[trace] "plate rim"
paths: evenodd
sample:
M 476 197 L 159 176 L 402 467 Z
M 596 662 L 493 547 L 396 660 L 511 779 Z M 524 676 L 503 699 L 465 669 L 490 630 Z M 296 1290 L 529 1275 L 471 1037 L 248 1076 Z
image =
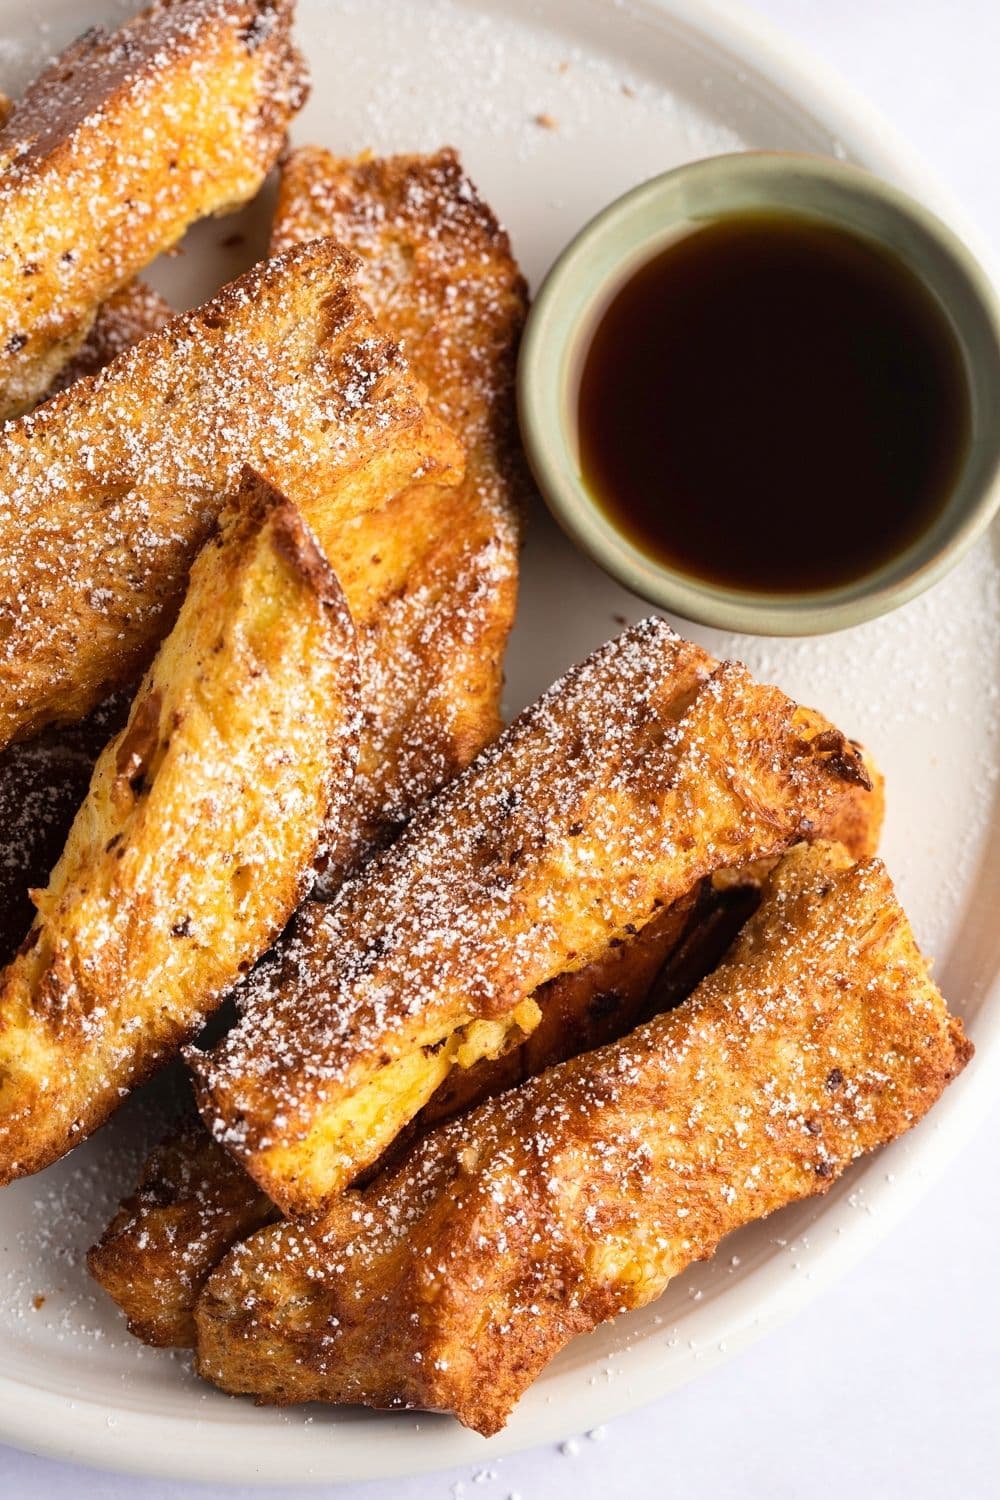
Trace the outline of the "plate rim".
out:
M 204 1419 L 119 1407 L 78 1395 L 70 1397 L 0 1371 L 0 1441 L 22 1451 L 85 1468 L 167 1480 L 239 1483 L 251 1486 L 312 1485 L 410 1477 L 483 1462 L 558 1440 L 658 1400 L 744 1349 L 806 1305 L 860 1261 L 900 1222 L 982 1124 L 993 1102 L 992 1082 L 1000 1063 L 1000 1015 L 995 984 L 984 993 L 976 1023 L 976 1062 L 922 1128 L 919 1147 L 873 1214 L 856 1214 L 851 1232 L 834 1237 L 813 1264 L 809 1281 L 775 1276 L 770 1258 L 753 1271 L 727 1296 L 740 1315 L 723 1348 L 704 1349 L 697 1370 L 641 1369 L 643 1344 L 650 1366 L 652 1338 L 643 1339 L 628 1351 L 625 1379 L 598 1388 L 582 1382 L 570 1426 L 558 1400 L 533 1411 L 518 1409 L 503 1432 L 487 1441 L 446 1419 L 418 1414 L 380 1415 L 378 1445 L 363 1441 L 377 1429 L 370 1413 L 359 1425 L 361 1437 L 338 1424 L 343 1450 L 335 1468 L 330 1465 L 331 1446 L 321 1423 L 296 1428 L 297 1460 L 274 1425 L 237 1427 Z M 914 192 L 953 227 L 995 280 L 995 255 L 984 234 L 894 125 L 809 49 L 740 0 L 635 0 L 633 9 L 661 12 L 724 55 L 743 61 L 839 140 L 848 157 Z M 416 1424 L 440 1426 L 434 1443 L 423 1441 Z M 236 1453 L 226 1437 L 243 1441 L 243 1453 Z M 598 0 L 612 8 L 617 0 Z

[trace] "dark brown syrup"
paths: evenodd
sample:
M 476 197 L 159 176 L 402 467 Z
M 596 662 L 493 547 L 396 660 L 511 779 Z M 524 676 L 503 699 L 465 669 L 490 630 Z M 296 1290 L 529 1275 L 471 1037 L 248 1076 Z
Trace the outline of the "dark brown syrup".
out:
M 764 213 L 719 219 L 681 238 L 641 267 L 614 295 L 596 327 L 582 366 L 577 402 L 583 482 L 617 528 L 650 558 L 711 582 L 759 592 L 817 591 L 863 577 L 900 553 L 926 530 L 942 510 L 966 456 L 970 430 L 969 396 L 960 350 L 944 315 L 918 278 L 894 256 L 840 229 L 802 218 Z

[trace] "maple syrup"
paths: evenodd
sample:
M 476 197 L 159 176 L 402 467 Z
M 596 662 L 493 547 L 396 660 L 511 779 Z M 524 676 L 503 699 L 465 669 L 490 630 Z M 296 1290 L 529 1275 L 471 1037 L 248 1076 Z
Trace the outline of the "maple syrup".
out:
M 722 217 L 670 244 L 618 287 L 597 323 L 582 364 L 578 398 L 578 431 L 582 475 L 589 492 L 622 534 L 653 560 L 723 586 L 765 593 L 819 591 L 862 578 L 907 548 L 939 516 L 964 462 L 970 435 L 970 400 L 960 349 L 945 316 L 921 281 L 894 255 L 841 229 L 778 212 Z

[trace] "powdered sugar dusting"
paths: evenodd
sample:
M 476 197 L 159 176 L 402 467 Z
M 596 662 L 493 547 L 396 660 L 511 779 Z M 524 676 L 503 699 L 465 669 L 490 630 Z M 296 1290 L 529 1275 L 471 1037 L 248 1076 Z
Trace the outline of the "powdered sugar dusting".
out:
M 100 372 L 0 431 L 0 543 L 7 561 L 0 593 L 0 739 L 91 708 L 107 689 L 129 680 L 145 664 L 172 617 L 193 556 L 245 462 L 251 461 L 282 485 L 320 533 L 382 498 L 364 487 L 366 466 L 379 457 L 381 483 L 391 483 L 393 453 L 400 484 L 412 480 L 424 457 L 413 433 L 423 412 L 400 355 L 346 288 L 349 263 L 330 242 L 314 242 L 259 266 L 195 313 L 176 320 Z
M 298 30 L 320 84 L 296 137 L 342 150 L 436 148 L 449 137 L 511 228 L 520 258 L 535 280 L 586 217 L 635 181 L 689 157 L 733 144 L 817 150 L 836 148 L 802 101 L 733 73 L 733 61 L 699 36 L 690 41 L 660 23 L 634 24 L 631 6 L 512 4 L 490 16 L 485 5 L 392 4 L 392 25 L 382 26 L 383 5 L 300 0 Z M 993 971 L 995 867 L 983 863 L 997 818 L 990 788 L 999 726 L 991 691 L 999 654 L 995 555 L 987 542 L 931 594 L 887 619 L 826 641 L 730 644 L 701 631 L 718 655 L 735 654 L 869 743 L 889 777 L 888 855 L 890 867 L 952 1003 L 974 1017 Z M 189 1418 L 192 1448 L 236 1429 L 247 1463 L 283 1479 L 311 1464 L 327 1476 L 372 1463 L 371 1425 L 348 1413 L 285 1413 L 226 1402 L 189 1384 L 174 1405 L 183 1366 L 128 1339 L 113 1309 L 89 1291 L 82 1268 L 60 1275 L 67 1299 L 86 1298 L 80 1317 L 64 1322 L 36 1248 L 41 1229 L 82 1249 L 105 1221 L 111 1202 L 93 1203 L 87 1223 L 75 1219 L 94 1183 L 131 1183 L 140 1151 L 123 1149 L 135 1119 L 129 1114 L 44 1177 L 3 1190 L 0 1287 L 50 1295 L 42 1310 L 17 1311 L 3 1300 L 4 1368 L 75 1397 L 114 1401 L 120 1392 L 149 1414 L 178 1410 Z M 868 1218 L 896 1200 L 899 1188 L 885 1185 L 885 1157 L 850 1191 L 739 1235 L 734 1251 L 688 1273 L 651 1314 L 633 1315 L 567 1351 L 530 1400 L 537 1431 L 590 1419 L 641 1367 L 620 1352 L 638 1340 L 644 1344 L 641 1385 L 674 1377 L 714 1356 L 720 1328 L 749 1316 L 745 1286 L 768 1260 L 788 1261 L 787 1282 L 809 1276 L 831 1241 L 865 1243 Z M 569 548 L 539 514 L 529 533 L 519 629 L 509 658 L 511 711 L 534 698 L 561 670 L 649 607 L 625 595 Z M 1 85 L 14 93 L 40 61 L 84 24 L 78 7 L 61 5 L 52 23 L 15 6 L 0 49 Z M 181 307 L 202 299 L 232 272 L 215 248 L 223 231 L 209 223 L 189 238 L 190 254 L 156 267 L 155 277 Z M 116 1462 L 117 1439 L 84 1407 L 64 1412 L 67 1442 L 89 1442 L 96 1462 Z M 921 1145 L 934 1120 L 890 1157 L 900 1182 L 925 1166 Z M 497 43 L 512 53 L 500 72 L 504 97 L 482 98 Z M 116 21 L 137 8 L 134 0 L 107 0 L 92 7 Z M 419 34 L 423 18 L 443 44 L 432 60 Z M 122 1444 L 129 1462 L 171 1463 L 169 1456 L 149 1458 Z M 559 128 L 540 129 L 533 116 L 551 112 Z M 199 1417 L 212 1411 L 211 1438 L 199 1436 Z M 566 1419 L 559 1404 L 569 1395 L 575 1415 Z M 600 10 L 610 19 L 604 32 L 593 18 Z M 807 1246 L 797 1230 L 814 1223 Z
M 201 1369 L 228 1389 L 290 1396 L 451 1410 L 483 1433 L 495 1432 L 542 1364 L 575 1334 L 658 1297 L 675 1273 L 712 1251 L 723 1233 L 791 1201 L 821 1192 L 861 1155 L 910 1127 L 928 1110 L 969 1054 L 927 978 L 879 862 L 856 865 L 819 846 L 799 849 L 779 863 L 758 911 L 723 962 L 680 1008 L 649 1022 L 622 1041 L 551 1069 L 428 1136 L 366 1189 L 345 1193 L 314 1240 L 291 1224 L 262 1231 L 237 1248 L 209 1282 L 201 1306 Z
M 351 814 L 329 833 L 334 852 L 323 882 L 328 891 L 363 852 L 393 832 L 419 802 L 465 764 L 499 729 L 498 705 L 503 655 L 515 604 L 524 478 L 514 415 L 514 363 L 526 306 L 525 287 L 506 235 L 451 151 L 350 162 L 315 147 L 297 150 L 283 166 L 272 240 L 276 250 L 328 233 L 359 257 L 356 285 L 427 387 L 432 403 L 462 440 L 467 468 L 459 486 L 410 489 L 382 513 L 359 518 L 331 538 L 331 561 L 342 580 L 359 630 L 367 709 Z
M 395 844 L 344 886 L 327 908 L 301 914 L 298 933 L 284 950 L 280 981 L 244 995 L 244 1018 L 208 1058 L 192 1058 L 221 1139 L 243 1152 L 301 1140 L 383 1065 L 436 1044 L 473 1020 L 506 1018 L 547 979 L 599 956 L 715 870 L 777 852 L 821 823 L 839 786 L 857 779 L 850 749 L 830 730 L 807 743 L 789 699 L 754 683 L 739 666 L 716 664 L 652 619 L 625 632 L 559 681 L 460 777 L 419 810 Z M 319 1199 L 375 1159 L 402 1121 L 385 1111 L 362 1141 L 338 1148 Z M 268 1184 L 285 1207 L 302 1188 Z
M 24 91 L 0 132 L 0 207 L 7 236 L 0 248 L 0 414 L 8 417 L 31 407 L 83 340 L 100 304 L 160 252 L 172 246 L 192 220 L 242 202 L 255 193 L 280 149 L 287 123 L 305 94 L 300 60 L 289 44 L 290 0 L 181 0 L 156 5 L 112 35 L 91 27 Z
M 683 97 L 669 95 L 649 79 L 636 56 L 616 60 L 577 42 L 537 9 L 529 29 L 515 6 L 496 13 L 454 0 L 427 0 L 417 11 L 404 0 L 389 0 L 379 6 L 378 29 L 394 32 L 395 44 L 379 68 L 366 71 L 366 99 L 362 114 L 354 119 L 344 150 L 371 143 L 406 142 L 408 149 L 432 150 L 446 140 L 461 141 L 483 132 L 502 135 L 513 159 L 524 162 L 544 151 L 544 133 L 559 134 L 567 143 L 584 140 L 607 104 L 625 101 L 640 112 L 653 106 L 671 140 L 680 136 L 691 157 L 736 148 L 739 137 Z M 330 65 L 337 67 L 338 38 L 346 27 L 365 46 L 370 9 L 364 0 L 335 0 L 323 10 L 331 19 L 321 34 L 320 51 L 330 53 Z M 434 107 L 413 111 L 413 56 L 434 59 Z

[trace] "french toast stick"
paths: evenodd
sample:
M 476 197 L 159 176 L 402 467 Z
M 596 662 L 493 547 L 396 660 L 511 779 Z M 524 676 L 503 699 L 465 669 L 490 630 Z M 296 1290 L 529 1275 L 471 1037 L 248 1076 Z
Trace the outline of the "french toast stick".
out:
M 390 1173 L 340 1197 L 321 1235 L 289 1222 L 262 1230 L 234 1249 L 211 1276 L 197 1306 L 198 1370 L 225 1390 L 279 1403 L 318 1400 L 449 1412 L 486 1436 L 499 1430 L 525 1389 L 570 1338 L 656 1298 L 687 1265 L 710 1256 L 726 1233 L 795 1201 L 827 1190 L 853 1161 L 916 1124 L 973 1051 L 932 982 L 880 861 L 853 866 L 842 852 L 815 846 L 792 851 L 772 874 L 761 905 L 723 962 L 683 1005 L 606 1048 L 567 1062 L 426 1137 Z
M 507 236 L 468 178 L 455 152 L 346 160 L 314 146 L 293 150 L 282 166 L 272 237 L 273 252 L 328 234 L 357 257 L 356 286 L 427 389 L 433 407 L 461 440 L 466 456 L 465 477 L 457 485 L 423 485 L 400 494 L 385 510 L 361 516 L 340 531 L 329 553 L 357 624 L 367 707 L 350 823 L 330 831 L 331 865 L 322 887 L 329 895 L 358 855 L 401 826 L 411 808 L 450 778 L 498 733 L 503 653 L 514 617 L 525 471 L 516 429 L 513 374 L 528 295 Z
M 283 952 L 279 978 L 247 993 L 243 1018 L 210 1054 L 188 1049 L 200 1109 L 212 1129 L 286 1213 L 321 1215 L 342 1187 L 370 1164 L 428 1100 L 453 1066 L 467 1067 L 533 1031 L 541 1015 L 532 995 L 545 981 L 593 961 L 616 939 L 632 935 L 716 869 L 773 854 L 807 835 L 844 782 L 868 783 L 860 754 L 834 730 L 810 734 L 794 703 L 732 662 L 718 666 L 699 647 L 680 641 L 663 621 L 651 619 L 634 626 L 564 677 L 414 817 L 397 841 L 344 886 L 330 904 L 305 907 Z
M 62 855 L 45 889 L 32 893 L 39 914 L 27 938 L 0 980 L 0 1182 L 40 1170 L 101 1124 L 126 1093 L 170 1056 L 276 938 L 300 899 L 331 797 L 348 796 L 356 748 L 357 659 L 353 626 L 338 584 L 313 535 L 294 506 L 262 478 L 245 470 L 242 484 L 196 561 L 178 619 L 139 688 L 126 725 L 101 754 Z
M 135 679 L 174 618 L 191 561 L 246 461 L 299 505 L 324 549 L 349 517 L 379 506 L 414 482 L 459 476 L 462 461 L 456 438 L 426 407 L 426 395 L 350 287 L 354 259 L 327 239 L 302 246 L 256 266 L 195 312 L 185 314 L 0 432 L 0 547 L 6 562 L 0 585 L 0 744 L 35 733 L 49 722 L 79 719 L 112 690 Z
M 174 244 L 193 220 L 233 208 L 254 196 L 282 148 L 288 124 L 307 94 L 304 64 L 290 41 L 293 0 L 161 0 L 111 34 L 92 27 L 46 68 L 11 110 L 0 135 L 0 419 L 32 406 L 84 341 L 99 307 L 160 253 Z

